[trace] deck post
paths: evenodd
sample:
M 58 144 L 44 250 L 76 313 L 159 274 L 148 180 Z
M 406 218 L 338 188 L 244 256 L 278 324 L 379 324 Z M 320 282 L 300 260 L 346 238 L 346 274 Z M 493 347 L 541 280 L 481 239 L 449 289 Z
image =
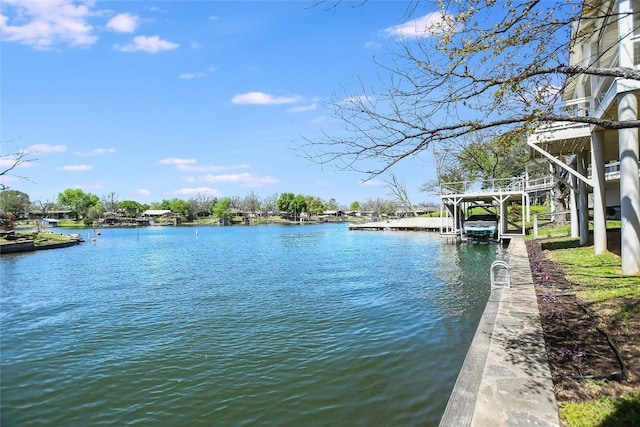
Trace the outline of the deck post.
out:
M 579 221 L 577 209 L 577 187 L 578 181 L 575 176 L 571 176 L 570 179 L 571 183 L 570 196 L 570 214 L 571 234 L 571 238 L 577 238 L 579 235 Z
M 589 220 L 588 211 L 588 189 L 586 183 L 580 179 L 578 182 L 578 214 L 580 245 L 585 246 L 588 242 L 588 224 Z M 583 152 L 578 153 L 577 169 L 579 173 L 584 175 L 586 174 L 587 152 L 583 150 Z
M 605 207 L 604 146 L 604 131 L 596 131 L 592 133 L 591 140 L 592 173 L 593 191 L 593 215 L 594 229 L 593 234 L 594 254 L 604 254 L 607 250 L 607 237 L 606 232 Z
M 628 275 L 640 273 L 640 182 L 638 178 L 639 172 L 639 145 L 638 128 L 631 128 L 618 130 L 620 170 L 621 239 L 622 274 Z M 636 120 L 638 116 L 638 106 L 637 99 L 634 93 L 630 91 L 618 95 L 618 110 L 620 120 Z

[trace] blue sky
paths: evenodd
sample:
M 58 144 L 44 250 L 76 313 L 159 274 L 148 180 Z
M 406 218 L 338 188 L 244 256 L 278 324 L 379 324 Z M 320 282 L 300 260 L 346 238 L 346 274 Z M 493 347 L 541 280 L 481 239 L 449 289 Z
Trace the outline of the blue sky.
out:
M 393 198 L 379 179 L 362 184 L 363 175 L 314 164 L 294 150 L 304 136 L 312 138 L 320 131 L 337 132 L 341 127 L 322 103 L 358 85 L 358 80 L 375 87 L 382 73 L 372 59 L 387 57 L 397 41 L 392 36 L 402 31 L 407 3 L 402 1 L 370 1 L 360 8 L 344 3 L 332 11 L 309 2 L 277 1 L 114 1 L 80 2 L 65 0 L 4 0 L 0 3 L 1 59 L 1 137 L 3 155 L 20 148 L 30 151 L 37 160 L 13 172 L 29 180 L 2 177 L 3 184 L 30 195 L 31 200 L 50 201 L 67 188 L 77 188 L 101 196 L 114 192 L 120 200 L 132 199 L 144 203 L 174 198 L 188 199 L 203 194 L 219 197 L 245 196 L 252 191 L 262 196 L 286 192 L 336 199 L 341 205 L 373 198 Z M 414 204 L 434 198 L 418 191 L 419 184 L 433 177 L 432 165 L 427 158 L 408 160 L 393 170 L 409 191 Z

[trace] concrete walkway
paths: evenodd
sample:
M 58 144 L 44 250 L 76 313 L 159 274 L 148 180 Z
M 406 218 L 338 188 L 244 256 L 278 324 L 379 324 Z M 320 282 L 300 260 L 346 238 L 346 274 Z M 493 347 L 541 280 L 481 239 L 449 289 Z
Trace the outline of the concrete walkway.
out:
M 492 292 L 439 426 L 447 426 L 559 426 L 558 410 L 539 317 L 536 297 L 525 244 L 522 238 L 515 238 L 510 241 L 507 257 L 511 272 L 511 288 L 497 289 Z

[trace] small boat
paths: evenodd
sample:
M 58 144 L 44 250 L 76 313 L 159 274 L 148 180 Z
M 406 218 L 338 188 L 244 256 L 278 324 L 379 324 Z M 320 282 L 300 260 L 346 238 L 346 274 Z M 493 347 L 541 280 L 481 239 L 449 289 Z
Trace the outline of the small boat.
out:
M 468 238 L 477 239 L 494 239 L 498 237 L 498 216 L 494 214 L 479 214 L 475 215 L 471 215 L 463 224 L 463 232 Z

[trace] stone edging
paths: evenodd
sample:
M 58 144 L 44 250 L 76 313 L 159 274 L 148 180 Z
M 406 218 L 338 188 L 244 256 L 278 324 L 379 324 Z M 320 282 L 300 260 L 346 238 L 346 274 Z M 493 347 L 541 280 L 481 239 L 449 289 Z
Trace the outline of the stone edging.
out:
M 535 292 L 525 244 L 522 238 L 513 238 L 510 243 L 508 253 L 512 287 L 496 289 L 492 291 L 440 423 L 440 427 L 533 425 L 542 426 L 560 426 L 558 412 L 538 311 Z

